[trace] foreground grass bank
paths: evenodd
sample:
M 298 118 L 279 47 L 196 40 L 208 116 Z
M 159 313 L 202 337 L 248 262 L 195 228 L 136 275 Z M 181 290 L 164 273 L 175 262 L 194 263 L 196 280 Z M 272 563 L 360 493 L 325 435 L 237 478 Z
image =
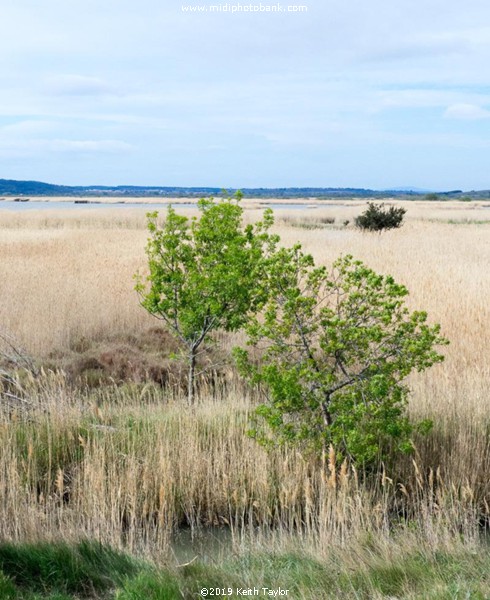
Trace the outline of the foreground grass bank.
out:
M 243 596 L 265 598 L 277 597 L 299 599 L 314 598 L 355 600 L 391 598 L 413 600 L 490 599 L 490 552 L 484 545 L 467 547 L 460 544 L 449 549 L 414 548 L 410 541 L 404 549 L 398 542 L 378 547 L 373 542 L 329 553 L 322 561 L 300 553 L 261 551 L 245 553 L 212 564 L 195 561 L 188 565 L 164 567 L 138 560 L 98 544 L 84 542 L 70 546 L 62 543 L 52 544 L 20 545 L 0 544 L 0 597 L 5 600 L 73 600 L 82 598 L 116 600 L 182 600 L 205 597 L 238 598 Z

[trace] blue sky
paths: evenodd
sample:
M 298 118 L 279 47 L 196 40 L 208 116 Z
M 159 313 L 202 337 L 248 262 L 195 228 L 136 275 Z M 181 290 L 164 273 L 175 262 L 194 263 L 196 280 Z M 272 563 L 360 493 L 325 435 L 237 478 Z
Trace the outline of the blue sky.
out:
M 31 179 L 67 184 L 115 184 L 237 187 L 324 186 L 385 188 L 408 185 L 431 189 L 490 189 L 490 3 L 486 0 L 396 0 L 296 0 L 309 10 L 301 12 L 184 12 L 179 1 L 75 0 L 2 0 L 0 11 L 0 178 Z M 197 4 L 208 8 L 216 0 Z M 227 5 L 250 4 L 231 0 Z

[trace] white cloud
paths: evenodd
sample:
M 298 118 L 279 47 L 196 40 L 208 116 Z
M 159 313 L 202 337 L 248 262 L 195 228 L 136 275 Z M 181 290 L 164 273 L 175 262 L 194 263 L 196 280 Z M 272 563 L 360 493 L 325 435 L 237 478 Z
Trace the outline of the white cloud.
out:
M 111 92 L 110 86 L 102 79 L 95 77 L 76 75 L 71 75 L 58 75 L 49 77 L 46 82 L 48 90 L 55 94 L 71 96 L 96 96 L 106 94 Z
M 47 148 L 53 151 L 60 152 L 102 153 L 113 153 L 126 152 L 132 149 L 131 145 L 125 142 L 116 140 L 70 140 L 57 139 L 47 142 Z
M 481 92 L 449 87 L 445 89 L 413 89 L 409 87 L 405 89 L 391 90 L 384 90 L 372 93 L 366 98 L 366 107 L 369 113 L 375 114 L 389 109 L 446 109 L 445 118 L 481 118 L 485 116 L 481 111 L 485 112 L 480 106 L 490 104 L 490 95 L 483 90 Z
M 490 118 L 490 111 L 474 104 L 458 103 L 449 106 L 444 113 L 444 117 L 448 119 L 469 120 L 478 120 Z
M 5 157 L 43 157 L 48 153 L 96 155 L 99 154 L 113 154 L 126 153 L 134 148 L 132 145 L 122 141 L 116 140 L 77 140 L 55 139 L 26 139 L 18 140 L 0 139 L 0 156 Z
M 252 172 L 255 183 L 284 185 L 301 180 L 306 184 L 334 184 L 337 171 L 345 174 L 344 183 L 379 178 L 381 188 L 389 186 L 385 161 L 390 157 L 392 169 L 400 167 L 397 179 L 411 185 L 439 188 L 447 178 L 476 177 L 487 186 L 487 166 L 466 170 L 459 155 L 461 173 L 449 172 L 442 158 L 458 147 L 475 148 L 487 142 L 487 132 L 473 124 L 490 116 L 490 26 L 489 0 L 431 0 L 427 2 L 372 0 L 308 0 L 308 14 L 284 17 L 214 14 L 182 14 L 181 4 L 151 0 L 69 0 L 19 0 L 2 6 L 0 125 L 0 154 L 6 159 L 11 176 L 82 182 L 179 182 L 184 185 L 233 181 L 240 186 L 245 173 Z M 479 164 L 478 151 L 464 153 L 469 165 Z M 433 179 L 424 181 L 416 174 L 425 172 Z M 371 156 L 369 168 L 362 166 Z
M 5 134 L 12 134 L 20 136 L 30 135 L 49 132 L 55 128 L 56 124 L 55 122 L 46 120 L 28 119 L 27 120 L 23 120 L 0 127 L 0 133 Z
M 402 38 L 389 39 L 385 42 L 379 42 L 379 49 L 368 50 L 365 56 L 367 60 L 395 61 L 400 60 L 409 60 L 421 58 L 428 58 L 440 56 L 447 57 L 448 55 L 465 53 L 471 49 L 471 43 L 466 36 L 459 34 L 451 34 L 433 35 L 413 35 Z

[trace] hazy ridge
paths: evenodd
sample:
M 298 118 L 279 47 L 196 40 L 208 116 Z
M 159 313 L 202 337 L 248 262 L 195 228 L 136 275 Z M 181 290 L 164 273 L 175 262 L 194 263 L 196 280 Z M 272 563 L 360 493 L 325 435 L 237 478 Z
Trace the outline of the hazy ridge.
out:
M 4 179 L 0 179 L 0 194 L 6 196 L 21 195 L 42 196 L 97 196 L 122 197 L 126 196 L 189 197 L 214 196 L 220 194 L 222 188 L 216 187 L 143 186 L 100 186 L 96 185 L 86 186 L 67 186 L 34 181 L 24 181 Z M 243 196 L 258 198 L 278 198 L 359 197 L 368 198 L 407 197 L 419 197 L 424 195 L 426 191 L 415 191 L 415 189 L 381 190 L 375 190 L 363 188 L 307 187 L 286 187 L 284 188 L 242 188 Z M 460 190 L 453 190 L 444 192 L 437 192 L 438 196 L 457 197 L 464 193 Z M 468 192 L 473 197 L 490 197 L 490 191 Z M 232 193 L 235 189 L 227 190 Z

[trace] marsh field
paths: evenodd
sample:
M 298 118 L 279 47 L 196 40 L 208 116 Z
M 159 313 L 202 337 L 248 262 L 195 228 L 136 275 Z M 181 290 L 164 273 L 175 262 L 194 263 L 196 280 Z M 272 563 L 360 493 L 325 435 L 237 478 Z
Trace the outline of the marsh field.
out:
M 241 341 L 240 334 L 218 336 L 216 350 L 202 360 L 221 365 L 200 379 L 196 407 L 186 408 L 182 369 L 172 355 L 178 347 L 159 322 L 140 307 L 132 275 L 145 269 L 146 208 L 6 211 L 0 210 L 0 372 L 2 379 L 0 430 L 0 598 L 115 598 L 126 600 L 200 597 L 201 588 L 220 589 L 219 597 L 237 597 L 241 588 L 289 590 L 287 598 L 393 598 L 413 599 L 490 598 L 490 556 L 487 537 L 490 520 L 490 202 L 404 202 L 407 212 L 404 227 L 378 235 L 359 232 L 352 224 L 365 205 L 362 201 L 301 209 L 275 209 L 275 230 L 287 246 L 299 241 L 319 264 L 329 264 L 340 255 L 352 254 L 379 273 L 390 274 L 410 289 L 409 308 L 427 310 L 430 322 L 438 322 L 451 344 L 444 348 L 445 362 L 411 378 L 410 415 L 433 420 L 433 430 L 415 439 L 416 451 L 368 476 L 347 464 L 336 468 L 334 456 L 324 471 L 290 447 L 267 451 L 247 436 L 249 418 L 258 398 L 238 377 L 229 358 L 231 348 Z M 252 222 L 262 216 L 258 204 L 249 204 L 244 219 Z

